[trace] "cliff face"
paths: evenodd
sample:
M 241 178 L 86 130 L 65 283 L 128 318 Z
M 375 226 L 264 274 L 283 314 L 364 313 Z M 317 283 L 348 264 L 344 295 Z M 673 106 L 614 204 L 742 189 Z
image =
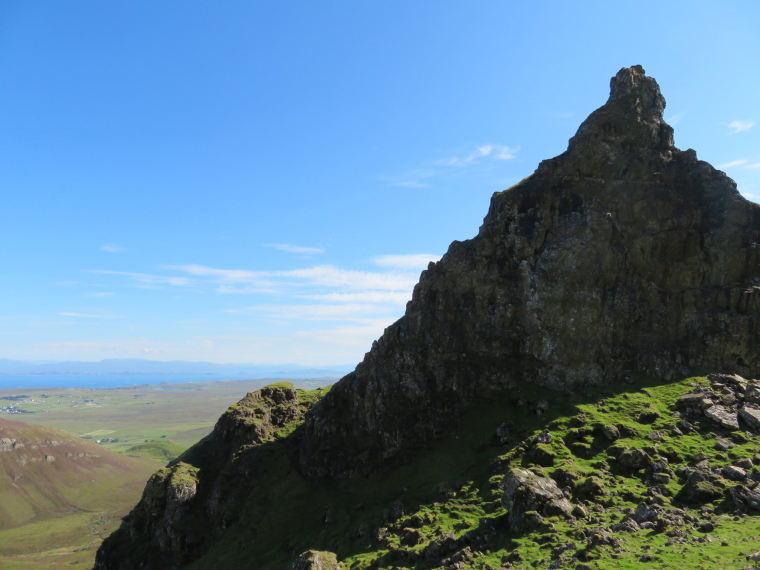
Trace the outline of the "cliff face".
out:
M 168 466 L 155 473 L 146 484 L 141 501 L 124 520 L 122 527 L 107 539 L 98 554 L 96 568 L 117 568 L 126 570 L 136 567 L 138 559 L 142 567 L 166 570 L 182 567 L 205 551 L 222 536 L 229 525 L 239 520 L 246 485 L 255 485 L 256 476 L 271 468 L 267 463 L 265 445 L 284 438 L 288 427 L 298 422 L 314 399 L 300 398 L 291 384 L 283 382 L 250 393 L 221 416 L 212 433 Z
M 750 374 L 758 369 L 760 330 L 760 207 L 740 197 L 733 181 L 688 151 L 673 147 L 673 130 L 661 119 L 665 103 L 656 82 L 636 66 L 623 69 L 612 79 L 609 101 L 587 118 L 562 155 L 541 163 L 533 175 L 495 196 L 477 237 L 452 244 L 445 256 L 423 272 L 404 317 L 388 328 L 357 368 L 325 394 L 299 394 L 287 387 L 267 388 L 248 396 L 221 418 L 212 435 L 150 481 L 140 504 L 98 553 L 98 568 L 180 568 L 200 557 L 197 567 L 227 567 L 256 551 L 255 567 L 279 568 L 286 559 L 307 567 L 320 556 L 303 551 L 339 549 L 352 542 L 358 552 L 389 547 L 377 518 L 395 520 L 404 513 L 394 498 L 417 476 L 425 494 L 431 486 L 452 499 L 440 481 L 445 476 L 439 466 L 420 468 L 421 456 L 443 439 L 461 458 L 490 446 L 494 429 L 502 446 L 528 424 L 569 398 L 559 393 L 580 391 L 642 375 L 667 381 L 703 370 Z M 435 521 L 430 511 L 400 530 L 405 547 L 422 549 L 413 529 Z M 431 542 L 431 569 L 454 540 L 452 532 Z M 586 457 L 593 443 L 574 441 L 557 450 Z M 459 425 L 475 406 L 484 417 L 471 420 L 484 432 L 469 432 Z M 528 454 L 522 467 L 555 462 Z M 529 476 L 515 470 L 513 487 L 523 486 Z M 454 463 L 451 471 L 461 478 L 471 467 Z M 391 467 L 415 460 L 408 472 Z M 508 458 L 482 470 L 503 469 Z M 363 512 L 371 512 L 375 519 L 362 521 Z M 498 489 L 486 476 L 485 488 Z M 493 538 L 493 531 L 472 528 Z M 635 418 L 651 416 L 636 409 Z
M 404 317 L 387 329 L 355 371 L 343 379 L 307 418 L 301 450 L 301 467 L 314 476 L 342 477 L 407 458 L 428 441 L 449 430 L 460 408 L 490 392 L 530 382 L 561 390 L 606 383 L 637 372 L 665 378 L 703 368 L 747 373 L 758 364 L 758 311 L 760 307 L 760 207 L 740 196 L 732 179 L 696 158 L 694 150 L 681 151 L 673 146 L 673 130 L 662 119 L 665 102 L 655 81 L 636 66 L 623 69 L 612 79 L 609 101 L 587 118 L 562 155 L 541 163 L 535 173 L 510 189 L 495 194 L 480 233 L 472 240 L 453 243 L 444 257 L 423 272 Z

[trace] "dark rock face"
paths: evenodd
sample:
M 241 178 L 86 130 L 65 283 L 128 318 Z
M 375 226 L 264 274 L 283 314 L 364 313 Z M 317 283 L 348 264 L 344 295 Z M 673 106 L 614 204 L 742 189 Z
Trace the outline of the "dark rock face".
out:
M 263 462 L 259 456 L 260 446 L 277 438 L 277 431 L 288 423 L 299 419 L 304 411 L 295 388 L 273 385 L 250 393 L 221 416 L 212 433 L 168 466 L 155 473 L 146 484 L 141 501 L 124 520 L 122 526 L 105 540 L 97 555 L 95 568 L 128 570 L 136 567 L 134 557 L 139 556 L 140 568 L 170 570 L 184 567 L 223 535 L 226 528 L 235 523 L 240 515 L 236 506 L 239 501 L 238 492 L 241 482 L 255 477 Z M 297 568 L 338 568 L 325 563 L 324 553 L 317 553 L 314 564 Z M 303 565 L 312 560 L 305 552 Z
M 312 476 L 342 477 L 405 459 L 428 441 L 446 432 L 460 408 L 491 391 L 529 382 L 563 390 L 612 381 L 636 371 L 666 378 L 700 368 L 745 373 L 758 365 L 760 292 L 760 206 L 741 198 L 731 178 L 696 158 L 694 150 L 681 151 L 673 146 L 673 130 L 661 119 L 665 103 L 657 84 L 640 66 L 622 69 L 612 80 L 610 99 L 581 125 L 564 154 L 541 163 L 535 173 L 510 189 L 495 194 L 477 238 L 452 244 L 443 259 L 423 272 L 404 317 L 388 328 L 354 372 L 342 379 L 308 416 L 301 451 L 301 467 Z

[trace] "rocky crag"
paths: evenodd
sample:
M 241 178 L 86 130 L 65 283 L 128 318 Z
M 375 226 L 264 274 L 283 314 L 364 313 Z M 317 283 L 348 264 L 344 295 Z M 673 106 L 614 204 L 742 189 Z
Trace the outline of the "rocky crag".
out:
M 142 568 L 223 567 L 239 553 L 256 568 L 282 568 L 286 558 L 297 568 L 334 567 L 338 562 L 331 550 L 358 568 L 493 568 L 472 553 L 498 547 L 508 552 L 521 533 L 541 528 L 546 518 L 592 520 L 581 501 L 596 497 L 607 476 L 637 476 L 643 486 L 663 478 L 681 485 L 656 451 L 639 451 L 642 431 L 623 422 L 587 427 L 581 413 L 565 408 L 579 397 L 595 398 L 607 388 L 654 378 L 675 383 L 702 370 L 752 376 L 758 369 L 759 345 L 760 207 L 742 198 L 731 178 L 673 144 L 673 130 L 662 119 L 665 102 L 655 81 L 638 66 L 623 69 L 612 79 L 610 99 L 581 125 L 564 154 L 541 163 L 535 173 L 510 189 L 495 194 L 479 235 L 465 242 L 454 242 L 442 259 L 423 272 L 404 317 L 388 328 L 357 368 L 326 393 L 307 393 L 282 386 L 255 393 L 225 414 L 210 437 L 151 480 L 139 505 L 99 552 L 97 568 Z M 414 521 L 405 519 L 410 503 L 423 504 L 431 486 L 449 503 L 474 492 L 478 478 L 482 481 L 467 505 L 481 504 L 481 515 L 496 514 L 493 521 L 446 529 L 441 512 L 419 510 Z M 698 437 L 709 441 L 718 430 L 739 431 L 750 427 L 754 411 L 736 396 L 732 404 L 701 398 L 707 424 Z M 594 559 L 593 549 L 621 546 L 608 527 L 588 531 L 573 564 Z M 649 491 L 631 490 L 630 501 L 670 495 L 695 500 L 686 490 Z M 646 426 L 665 413 L 682 413 L 666 408 L 659 411 L 635 410 L 632 422 Z M 726 475 L 718 473 L 719 483 L 695 481 L 693 488 L 716 487 L 718 495 L 699 497 L 709 502 L 728 489 Z M 731 508 L 752 511 L 754 487 L 747 485 Z M 496 480 L 474 467 L 486 457 Z M 631 444 L 608 452 L 604 442 L 618 439 Z M 670 457 L 698 470 L 677 449 Z M 494 428 L 503 449 L 491 449 Z M 347 524 L 355 530 L 346 537 L 339 532 Z M 361 548 L 381 554 L 361 558 Z M 577 418 L 565 425 L 561 412 Z M 550 478 L 541 469 L 555 466 Z
M 416 445 L 445 431 L 461 407 L 488 392 L 529 382 L 561 390 L 606 383 L 638 372 L 669 378 L 701 368 L 747 373 L 757 369 L 760 298 L 760 207 L 742 198 L 731 178 L 698 159 L 694 151 L 674 148 L 672 128 L 663 121 L 664 100 L 656 82 L 637 66 L 621 70 L 611 81 L 611 98 L 581 125 L 564 154 L 541 163 L 535 173 L 508 190 L 495 194 L 477 238 L 452 244 L 444 257 L 422 274 L 404 317 L 389 328 L 355 371 L 342 380 L 307 420 L 301 455 L 302 469 L 315 476 L 345 476 L 414 453 Z

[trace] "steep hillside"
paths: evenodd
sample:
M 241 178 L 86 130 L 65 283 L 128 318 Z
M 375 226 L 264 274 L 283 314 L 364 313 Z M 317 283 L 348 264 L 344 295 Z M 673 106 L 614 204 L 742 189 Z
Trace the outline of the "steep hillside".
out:
M 252 393 L 224 415 L 208 438 L 151 478 L 140 503 L 98 553 L 99 569 L 156 568 L 335 568 L 419 568 L 603 567 L 611 559 L 620 567 L 652 560 L 665 569 L 677 559 L 688 567 L 733 567 L 739 555 L 754 555 L 735 540 L 760 536 L 753 514 L 757 509 L 755 394 L 760 384 L 746 381 L 759 370 L 760 207 L 742 198 L 731 179 L 687 151 L 673 147 L 673 131 L 662 119 L 665 102 L 655 81 L 636 66 L 622 69 L 612 80 L 609 100 L 580 126 L 564 154 L 541 163 L 534 174 L 495 197 L 477 237 L 452 244 L 446 256 L 423 272 L 404 317 L 387 329 L 358 367 L 323 396 L 277 385 Z M 699 530 L 721 537 L 722 549 L 700 534 Z
M 760 435 L 760 383 L 732 375 L 713 375 L 666 382 L 642 376 L 569 395 L 530 384 L 501 392 L 468 408 L 458 419 L 458 436 L 435 442 L 402 467 L 346 480 L 312 479 L 298 472 L 293 454 L 304 412 L 322 396 L 276 385 L 251 394 L 224 414 L 212 435 L 177 462 L 153 475 L 139 504 L 99 551 L 97 568 L 161 568 L 289 570 L 493 569 L 508 568 L 635 568 L 645 561 L 650 568 L 743 568 L 760 559 Z
M 56 554 L 39 564 L 52 567 L 52 561 L 66 557 L 66 564 L 70 567 L 72 560 L 65 556 L 75 549 L 86 550 L 72 558 L 85 566 L 91 564 L 95 549 L 103 537 L 113 530 L 113 524 L 139 496 L 140 490 L 155 467 L 155 463 L 110 452 L 95 443 L 86 441 L 61 431 L 32 424 L 0 419 L 0 564 L 3 568 L 42 557 L 41 553 L 54 550 Z

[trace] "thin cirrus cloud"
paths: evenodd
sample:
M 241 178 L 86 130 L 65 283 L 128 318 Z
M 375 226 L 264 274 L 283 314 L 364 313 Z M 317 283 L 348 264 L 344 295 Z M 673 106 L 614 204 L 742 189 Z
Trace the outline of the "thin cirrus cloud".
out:
M 347 332 L 353 329 L 365 342 L 378 337 L 384 328 L 401 316 L 404 306 L 411 299 L 412 289 L 419 279 L 417 270 L 440 257 L 429 254 L 377 256 L 374 260 L 376 265 L 390 269 L 386 271 L 355 271 L 329 265 L 320 265 L 285 271 L 258 271 L 216 268 L 200 265 L 173 266 L 172 269 L 185 272 L 194 279 L 203 279 L 216 285 L 217 293 L 273 293 L 287 298 L 283 303 L 263 303 L 252 306 L 226 309 L 227 314 L 253 317 L 304 328 L 306 322 L 333 322 L 331 330 L 339 329 L 346 333 L 333 335 L 330 342 L 352 346 L 357 338 Z M 346 343 L 336 342 L 337 338 L 345 339 Z
M 359 348 L 369 347 L 374 340 L 380 337 L 386 327 L 390 325 L 396 319 L 390 318 L 382 319 L 368 319 L 365 323 L 319 330 L 298 331 L 295 335 L 298 338 L 302 338 L 314 342 L 346 347 Z
M 728 134 L 734 134 L 747 131 L 751 129 L 755 125 L 755 121 L 749 121 L 736 120 L 726 123 L 730 130 Z
M 368 272 L 348 270 L 329 265 L 322 265 L 299 269 L 282 271 L 258 271 L 222 269 L 198 265 L 170 266 L 195 277 L 209 277 L 224 287 L 216 290 L 221 293 L 235 292 L 231 285 L 243 285 L 254 288 L 256 293 L 262 290 L 273 290 L 303 286 L 319 286 L 331 288 L 371 290 L 410 290 L 416 282 L 415 276 L 401 272 Z
M 405 305 L 411 296 L 408 292 L 386 291 L 365 291 L 354 293 L 333 293 L 310 295 L 302 295 L 298 298 L 321 301 L 332 303 L 359 303 L 382 304 L 401 306 Z
M 686 114 L 685 112 L 681 112 L 670 116 L 664 120 L 666 123 L 672 126 L 676 126 L 684 117 Z
M 114 243 L 108 243 L 101 246 L 100 250 L 110 253 L 121 253 L 127 249 Z
M 437 262 L 441 257 L 433 254 L 404 254 L 402 255 L 386 255 L 376 256 L 372 261 L 377 265 L 383 267 L 391 267 L 408 270 L 423 269 L 427 267 L 428 263 L 433 262 Z
M 760 169 L 760 162 L 752 162 L 746 159 L 740 159 L 717 165 L 717 168 L 722 170 L 726 169 L 737 168 L 755 170 Z
M 521 147 L 510 147 L 505 145 L 489 143 L 477 146 L 472 150 L 463 154 L 454 155 L 433 161 L 432 166 L 410 170 L 401 176 L 383 178 L 389 185 L 416 188 L 428 187 L 428 179 L 446 174 L 452 170 L 474 165 L 485 159 L 498 160 L 514 160 Z
M 326 264 L 309 266 L 288 270 L 257 270 L 224 268 L 195 264 L 165 266 L 161 268 L 169 275 L 100 270 L 94 273 L 114 275 L 131 280 L 137 287 L 159 289 L 166 286 L 182 288 L 186 291 L 214 291 L 219 294 L 236 294 L 269 295 L 269 299 L 260 297 L 249 305 L 227 305 L 222 312 L 235 317 L 240 326 L 256 326 L 256 322 L 269 322 L 283 327 L 279 331 L 289 331 L 290 339 L 312 340 L 319 343 L 346 347 L 347 355 L 356 346 L 366 346 L 382 334 L 383 330 L 401 316 L 419 278 L 419 271 L 441 257 L 433 254 L 396 254 L 377 256 L 371 260 L 378 270 L 363 271 L 348 269 Z
M 72 312 L 59 312 L 58 315 L 61 316 L 81 318 L 111 319 L 120 318 L 116 316 L 112 315 L 106 315 L 86 313 Z
M 373 304 L 345 303 L 347 304 L 316 304 L 294 305 L 260 305 L 238 310 L 233 309 L 226 311 L 233 314 L 260 313 L 271 319 L 292 321 L 296 320 L 341 321 L 365 322 L 368 317 L 372 315 L 386 314 L 390 311 L 380 306 Z
M 749 162 L 745 159 L 740 159 L 717 165 L 717 169 L 737 168 L 735 167 L 743 166 Z
M 131 279 L 141 287 L 148 288 L 152 288 L 163 285 L 180 286 L 188 286 L 192 284 L 192 280 L 184 277 L 161 276 L 142 273 L 118 271 L 106 270 L 90 270 L 87 272 L 96 274 L 125 276 Z
M 507 160 L 514 159 L 520 147 L 513 149 L 504 145 L 485 144 L 477 147 L 465 156 L 453 156 L 446 159 L 442 159 L 435 162 L 436 165 L 445 166 L 466 166 L 480 159 L 488 157 L 498 160 Z
M 298 246 L 287 244 L 267 244 L 264 246 L 291 253 L 306 255 L 316 255 L 325 253 L 325 249 L 317 247 L 310 247 Z

